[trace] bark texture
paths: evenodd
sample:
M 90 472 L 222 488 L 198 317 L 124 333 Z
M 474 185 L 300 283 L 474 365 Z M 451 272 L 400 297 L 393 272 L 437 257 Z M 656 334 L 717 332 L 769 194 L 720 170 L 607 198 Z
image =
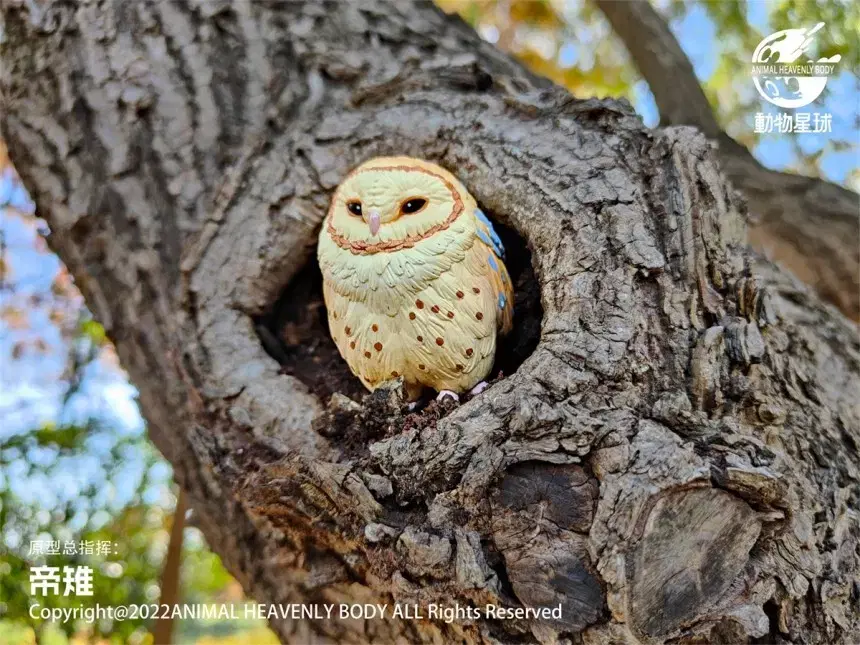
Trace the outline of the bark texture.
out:
M 746 250 L 744 218 L 705 138 L 692 129 L 647 130 L 626 103 L 576 99 L 528 73 L 428 3 L 366 2 L 51 3 L 3 6 L 2 128 L 13 160 L 52 230 L 50 244 L 68 265 L 138 388 L 153 439 L 172 463 L 210 544 L 253 597 L 264 602 L 399 602 L 523 606 L 563 605 L 561 620 L 369 620 L 273 621 L 282 639 L 293 642 L 551 642 L 567 634 L 578 642 L 850 642 L 858 630 L 858 406 L 860 347 L 852 325 L 803 286 Z M 330 192 L 353 165 L 379 154 L 409 154 L 437 161 L 458 174 L 515 248 L 517 333 L 501 357 L 510 367 L 486 392 L 468 401 L 405 415 L 397 384 L 364 398 L 326 334 L 313 250 Z
M 694 125 L 718 144 L 720 162 L 725 173 L 746 199 L 752 219 L 749 235 L 751 244 L 788 269 L 854 320 L 860 320 L 860 197 L 854 192 L 820 179 L 773 171 L 762 166 L 745 147 L 734 140 L 720 128 L 690 63 L 664 19 L 647 0 L 594 0 L 627 48 L 654 95 L 664 125 Z

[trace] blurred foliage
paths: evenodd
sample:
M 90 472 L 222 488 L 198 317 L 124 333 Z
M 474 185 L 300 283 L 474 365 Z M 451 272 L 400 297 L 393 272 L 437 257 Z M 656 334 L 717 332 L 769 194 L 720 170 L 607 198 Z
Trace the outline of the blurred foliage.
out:
M 158 458 L 153 450 L 136 435 L 112 438 L 113 433 L 94 420 L 86 425 L 57 425 L 49 423 L 13 435 L 0 442 L 0 518 L 6 549 L 0 560 L 0 608 L 6 627 L 10 622 L 33 627 L 33 633 L 41 635 L 45 627 L 40 620 L 31 620 L 28 611 L 32 601 L 51 608 L 152 602 L 157 599 L 163 524 L 168 515 L 162 507 L 144 505 L 143 495 L 152 482 L 147 474 L 139 479 L 129 502 L 111 520 L 104 494 L 110 482 L 127 475 L 124 466 L 131 448 L 145 451 L 145 469 L 148 474 Z M 94 573 L 94 596 L 72 597 L 55 594 L 31 597 L 29 583 L 29 568 L 42 565 L 55 566 L 90 566 Z M 31 555 L 31 541 L 57 541 L 61 549 L 70 541 L 77 552 L 79 542 L 111 542 L 111 554 Z M 139 620 L 121 623 L 99 623 L 92 628 L 101 636 L 109 635 L 112 642 L 126 642 L 136 635 L 139 641 L 145 629 Z M 108 450 L 99 449 L 98 473 L 91 471 L 80 487 L 68 476 L 98 444 L 106 441 Z M 47 483 L 59 480 L 72 487 L 69 495 L 51 495 Z M 70 635 L 82 632 L 79 625 L 68 623 L 52 629 Z M 21 495 L 30 486 L 46 490 L 50 494 Z
M 771 23 L 775 25 L 813 25 L 820 21 L 826 23 L 826 28 L 820 37 L 821 45 L 818 55 L 828 57 L 838 53 L 842 56 L 840 65 L 850 70 L 856 77 L 860 71 L 860 50 L 857 46 L 860 32 L 860 3 L 847 1 L 811 2 L 807 0 L 782 0 L 775 3 L 771 15 Z
M 812 138 L 803 134 L 779 134 L 780 138 L 789 142 L 785 168 L 811 176 L 826 176 L 821 162 L 832 153 L 857 153 L 856 125 L 858 121 L 857 78 L 860 67 L 860 50 L 857 35 L 860 31 L 860 3 L 837 0 L 773 0 L 767 3 L 762 0 L 655 0 L 654 5 L 661 11 L 685 47 L 683 35 L 694 36 L 693 24 L 703 33 L 692 38 L 707 51 L 707 66 L 697 65 L 699 79 L 723 130 L 755 152 L 763 137 L 751 127 L 753 114 L 770 109 L 752 85 L 749 66 L 752 52 L 766 34 L 782 29 L 826 23 L 826 29 L 819 33 L 819 56 L 842 55 L 840 69 L 853 76 L 854 92 L 849 99 L 853 122 L 840 129 L 834 126 L 833 136 Z M 601 12 L 586 0 L 435 0 L 443 10 L 460 14 L 484 39 L 513 54 L 535 72 L 561 84 L 578 96 L 611 96 L 628 98 L 638 109 L 652 98 L 621 41 L 615 36 Z M 832 105 L 833 82 L 811 108 Z M 768 24 L 764 33 L 753 27 L 751 16 L 759 12 Z M 829 179 L 848 184 L 860 181 L 856 169 L 847 175 Z M 705 22 L 712 26 L 713 33 L 706 35 Z
M 623 45 L 612 32 L 602 15 L 593 5 L 579 1 L 565 2 L 553 0 L 437 0 L 436 4 L 445 11 L 458 13 L 481 34 L 484 39 L 513 54 L 533 71 L 554 81 L 581 96 L 622 96 L 632 99 L 632 88 L 638 78 L 636 70 L 630 63 Z
M 150 623 L 141 619 L 112 622 L 49 624 L 28 615 L 33 602 L 47 609 L 158 603 L 163 562 L 167 551 L 175 497 L 168 466 L 147 439 L 128 384 L 104 329 L 87 311 L 69 273 L 49 251 L 45 239 L 48 229 L 36 216 L 0 145 L 0 532 L 0 644 L 151 643 Z M 246 603 L 241 589 L 207 547 L 199 531 L 188 527 L 184 533 L 180 603 Z M 176 643 L 278 642 L 261 621 L 178 621 L 173 624 Z M 93 596 L 30 595 L 30 567 L 46 565 L 54 567 L 87 566 L 93 569 Z M 110 542 L 111 553 L 61 554 L 66 544 Z M 39 555 L 32 552 L 31 542 L 59 541 L 61 555 Z
M 51 506 L 42 497 L 25 501 L 11 489 L 5 476 L 0 487 L 0 523 L 8 545 L 0 560 L 0 643 L 65 642 L 69 639 L 117 643 L 149 643 L 148 622 L 141 619 L 118 622 L 102 621 L 90 626 L 79 623 L 48 625 L 29 616 L 29 606 L 36 601 L 47 608 L 110 606 L 158 602 L 163 559 L 167 549 L 171 516 L 169 505 L 146 502 L 147 491 L 160 480 L 152 475 L 161 459 L 141 436 L 128 436 L 114 442 L 108 454 L 100 458 L 101 476 L 91 478 L 93 483 Z M 16 465 L 26 468 L 15 476 L 25 482 L 61 476 L 75 459 L 92 451 L 90 442 L 109 431 L 94 424 L 87 426 L 42 426 L 0 442 L 0 472 L 10 473 Z M 244 603 L 243 594 L 195 529 L 186 529 L 181 579 L 182 585 L 181 601 L 187 603 Z M 56 594 L 30 596 L 30 567 L 39 566 L 90 566 L 93 570 L 93 595 L 73 597 Z M 219 642 L 218 638 L 241 638 L 242 633 L 269 634 L 268 640 L 255 636 L 254 642 L 276 642 L 263 624 L 249 621 L 178 621 L 178 642 Z M 146 474 L 138 481 L 131 500 L 111 518 L 103 509 L 100 499 L 107 483 L 128 475 L 124 470 L 129 448 L 146 451 Z M 63 548 L 66 542 L 112 543 L 110 554 L 31 555 L 31 541 L 54 540 Z M 90 517 L 80 529 L 82 515 Z

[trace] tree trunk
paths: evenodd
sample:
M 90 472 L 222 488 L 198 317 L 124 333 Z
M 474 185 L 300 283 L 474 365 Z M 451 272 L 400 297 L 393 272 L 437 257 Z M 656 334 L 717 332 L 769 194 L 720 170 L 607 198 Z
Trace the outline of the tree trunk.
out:
M 170 461 L 210 544 L 253 597 L 264 603 L 419 603 L 425 619 L 347 620 L 271 620 L 285 642 L 550 642 L 559 634 L 581 634 L 582 642 L 850 642 L 860 627 L 858 619 L 858 406 L 860 344 L 851 324 L 798 283 L 746 250 L 744 219 L 705 139 L 691 128 L 647 130 L 625 103 L 578 99 L 530 74 L 428 3 L 367 2 L 175 3 L 5 4 L 2 51 L 3 131 L 16 166 L 52 231 L 49 243 L 69 267 L 96 317 L 105 325 L 139 393 L 152 438 Z M 422 414 L 404 414 L 396 385 L 364 399 L 325 330 L 314 242 L 332 190 L 352 165 L 381 154 L 405 154 L 434 160 L 453 170 L 503 228 L 517 280 L 516 333 L 501 351 L 505 377 L 463 405 L 430 406 Z M 562 618 L 501 620 L 485 616 L 485 605 L 562 607 Z M 480 607 L 480 618 L 450 622 L 428 616 L 430 603 Z

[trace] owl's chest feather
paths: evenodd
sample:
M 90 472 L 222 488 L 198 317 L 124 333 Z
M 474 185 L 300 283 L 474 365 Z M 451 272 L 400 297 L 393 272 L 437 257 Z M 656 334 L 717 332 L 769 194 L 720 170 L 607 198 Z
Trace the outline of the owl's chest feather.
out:
M 400 303 L 422 293 L 444 274 L 451 271 L 454 266 L 462 263 L 474 243 L 475 238 L 459 227 L 442 233 L 413 247 L 390 252 L 361 255 L 356 255 L 342 249 L 335 249 L 327 262 L 320 260 L 325 280 L 337 294 L 351 301 L 362 303 L 372 310 L 389 315 L 395 315 Z

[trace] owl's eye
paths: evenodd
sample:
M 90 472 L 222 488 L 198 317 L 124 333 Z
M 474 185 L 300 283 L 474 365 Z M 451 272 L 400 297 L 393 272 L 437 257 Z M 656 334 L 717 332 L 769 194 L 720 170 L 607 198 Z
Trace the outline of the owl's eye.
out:
M 427 203 L 427 200 L 423 198 L 410 198 L 401 205 L 401 212 L 404 214 L 410 214 L 415 213 L 423 209 Z
M 360 217 L 362 216 L 362 207 L 360 202 L 356 201 L 351 202 L 347 203 L 347 207 L 350 212 L 354 215 Z

